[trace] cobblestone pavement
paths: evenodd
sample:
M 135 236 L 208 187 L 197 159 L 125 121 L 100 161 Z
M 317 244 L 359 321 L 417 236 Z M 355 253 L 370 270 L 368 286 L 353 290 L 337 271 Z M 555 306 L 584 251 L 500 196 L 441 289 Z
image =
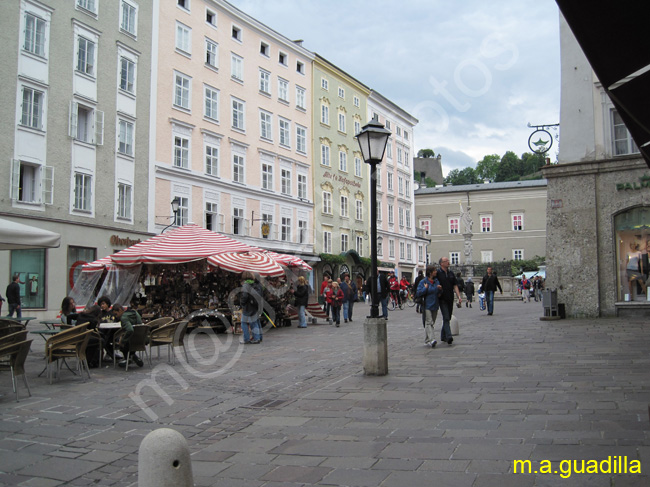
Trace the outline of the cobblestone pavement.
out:
M 32 398 L 28 398 L 20 380 L 21 401 L 15 402 L 8 373 L 0 374 L 0 485 L 49 486 L 137 486 L 138 448 L 144 436 L 158 427 L 170 427 L 184 434 L 191 450 L 194 479 L 196 486 L 441 486 L 466 487 L 555 486 L 648 486 L 650 462 L 650 335 L 645 320 L 620 319 L 540 321 L 541 303 L 496 302 L 494 316 L 468 308 L 455 309 L 461 329 L 452 346 L 425 347 L 420 317 L 412 308 L 391 312 L 389 323 L 389 376 L 368 378 L 361 371 L 363 321 L 369 306 L 357 303 L 354 320 L 337 328 L 324 324 L 267 330 L 262 344 L 241 346 L 233 335 L 189 334 L 188 339 L 189 364 L 168 365 L 165 350 L 152 364 L 126 371 L 109 367 L 91 370 L 92 379 L 84 382 L 66 370 L 53 386 L 37 374 L 43 369 L 42 340 L 36 334 L 27 366 Z M 548 468 L 557 473 L 515 474 L 514 460 L 530 460 L 531 472 Z M 614 459 L 632 466 L 640 462 L 641 474 L 615 472 Z M 610 473 L 594 473 L 594 461 L 605 471 L 609 458 Z

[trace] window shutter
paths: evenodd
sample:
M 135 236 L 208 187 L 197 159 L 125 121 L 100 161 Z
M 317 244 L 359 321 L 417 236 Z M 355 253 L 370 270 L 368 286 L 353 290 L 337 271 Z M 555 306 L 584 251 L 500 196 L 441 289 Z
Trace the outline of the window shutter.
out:
M 46 205 L 53 205 L 53 177 L 54 167 L 50 166 L 44 166 L 42 169 L 43 173 L 42 184 L 42 203 Z
M 12 159 L 11 164 L 11 175 L 10 198 L 15 201 L 19 200 L 20 178 L 20 168 L 21 164 L 19 160 L 15 159 Z
M 78 114 L 78 103 L 71 101 L 70 103 L 69 126 L 69 136 L 73 138 L 77 138 Z
M 104 133 L 104 111 L 95 110 L 95 144 L 99 146 L 103 145 Z

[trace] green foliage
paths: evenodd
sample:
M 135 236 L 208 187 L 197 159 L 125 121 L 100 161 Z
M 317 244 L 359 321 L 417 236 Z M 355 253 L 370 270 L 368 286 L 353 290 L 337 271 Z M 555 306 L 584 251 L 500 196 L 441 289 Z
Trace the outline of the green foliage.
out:
M 433 178 L 427 177 L 425 179 L 425 185 L 427 188 L 434 187 L 437 185 L 437 182 L 432 179 Z
M 320 253 L 319 256 L 321 260 L 322 261 L 329 264 L 342 264 L 346 262 L 346 258 L 344 256 L 332 254 L 324 253 Z
M 372 262 L 371 258 L 364 257 L 360 257 L 360 262 L 363 267 L 369 267 L 372 263 Z
M 474 169 L 470 167 L 467 167 L 461 170 L 457 169 L 451 170 L 446 178 L 444 182 L 447 184 L 457 185 L 478 184 L 483 182 L 477 175 Z
M 433 179 L 429 177 L 425 177 L 423 187 L 435 187 L 437 184 Z M 414 170 L 413 174 L 414 178 L 414 181 L 420 184 L 422 173 Z
M 494 180 L 495 182 L 518 181 L 523 174 L 523 165 L 521 159 L 519 159 L 515 153 L 511 151 L 507 151 L 501 159 L 500 163 L 497 168 L 496 176 Z
M 512 275 L 518 275 L 524 272 L 536 271 L 539 270 L 539 266 L 542 265 L 545 260 L 545 257 L 536 256 L 532 259 L 524 260 L 516 260 L 510 261 L 511 265 Z
M 482 160 L 477 163 L 476 168 L 476 172 L 479 178 L 485 181 L 494 181 L 496 177 L 497 168 L 501 160 L 500 156 L 496 154 L 486 155 Z
M 417 156 L 419 158 L 434 158 L 435 154 L 433 150 L 429 149 L 422 149 L 418 151 Z

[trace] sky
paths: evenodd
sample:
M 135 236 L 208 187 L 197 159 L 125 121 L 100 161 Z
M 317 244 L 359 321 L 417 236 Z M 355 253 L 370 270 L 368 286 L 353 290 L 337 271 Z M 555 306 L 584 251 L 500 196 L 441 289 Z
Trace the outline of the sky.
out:
M 529 151 L 528 139 L 533 130 L 526 125 L 559 124 L 560 80 L 559 15 L 555 0 L 404 0 L 400 2 L 381 0 L 227 0 L 233 5 L 289 39 L 304 41 L 303 47 L 318 54 L 393 102 L 420 121 L 414 130 L 415 152 L 427 148 L 441 155 L 445 175 L 453 168 L 474 167 L 485 155 L 494 154 L 501 156 L 510 150 L 519 155 Z M 557 153 L 557 139 L 548 155 L 554 160 Z M 551 129 L 552 136 L 559 136 L 559 130 Z

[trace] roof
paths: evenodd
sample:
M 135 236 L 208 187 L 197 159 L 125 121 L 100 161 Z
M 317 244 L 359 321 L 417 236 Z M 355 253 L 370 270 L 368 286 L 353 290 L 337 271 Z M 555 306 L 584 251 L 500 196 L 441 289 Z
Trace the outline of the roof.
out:
M 413 193 L 416 195 L 447 193 L 477 191 L 503 190 L 511 189 L 532 188 L 547 187 L 547 179 L 540 179 L 538 180 L 516 181 L 479 184 L 462 185 L 454 186 L 448 186 L 429 188 L 420 188 Z

